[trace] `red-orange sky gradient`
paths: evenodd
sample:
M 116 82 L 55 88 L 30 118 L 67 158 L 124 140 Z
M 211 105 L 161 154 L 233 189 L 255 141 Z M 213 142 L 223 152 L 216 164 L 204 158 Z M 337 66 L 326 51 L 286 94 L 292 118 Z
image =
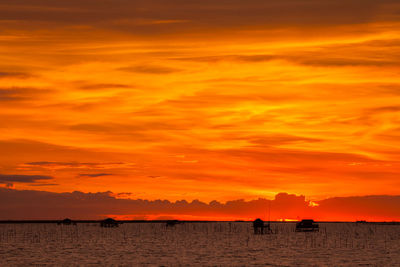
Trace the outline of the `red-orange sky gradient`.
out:
M 35 192 L 62 198 L 64 192 L 98 193 L 113 199 L 136 200 L 201 201 L 205 206 L 214 200 L 223 206 L 213 209 L 198 209 L 191 205 L 180 211 L 160 206 L 139 210 L 132 207 L 98 210 L 89 217 L 99 217 L 107 215 L 154 218 L 161 216 L 203 219 L 251 218 L 264 215 L 267 208 L 261 205 L 254 209 L 239 205 L 227 212 L 227 202 L 242 199 L 246 204 L 260 198 L 273 200 L 281 192 L 306 197 L 302 201 L 306 208 L 275 216 L 295 219 L 308 216 L 325 220 L 400 220 L 400 211 L 387 207 L 388 199 L 397 200 L 400 190 L 400 5 L 398 0 L 338 0 L 283 0 L 279 1 L 249 0 L 156 1 L 98 0 L 2 0 L 0 4 L 0 170 L 0 198 L 7 206 L 0 209 L 4 219 L 37 217 L 22 214 L 30 208 L 23 204 L 36 199 Z M 351 196 L 365 197 L 357 200 L 364 209 L 358 214 L 343 211 L 342 206 L 323 208 L 322 204 L 331 199 L 355 200 Z M 12 202 L 24 198 L 20 193 L 35 196 L 13 208 Z M 40 218 L 53 218 L 62 215 L 48 209 Z M 369 194 L 385 198 L 385 203 L 366 198 Z M 71 216 L 82 217 L 88 213 L 70 212 Z M 19 209 L 20 213 L 9 213 Z

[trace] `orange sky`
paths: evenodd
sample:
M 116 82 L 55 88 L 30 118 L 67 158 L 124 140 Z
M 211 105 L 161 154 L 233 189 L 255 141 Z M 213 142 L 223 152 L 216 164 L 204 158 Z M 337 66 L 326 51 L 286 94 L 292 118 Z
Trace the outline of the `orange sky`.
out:
M 239 199 L 273 198 L 279 192 L 301 194 L 312 200 L 341 196 L 386 195 L 400 195 L 400 66 L 400 4 L 395 0 L 372 1 L 283 0 L 278 2 L 257 0 L 241 1 L 155 1 L 94 1 L 6 0 L 0 4 L 0 173 L 0 184 L 14 189 L 37 190 L 56 192 L 99 192 L 130 193 L 130 198 L 180 200 L 225 201 Z

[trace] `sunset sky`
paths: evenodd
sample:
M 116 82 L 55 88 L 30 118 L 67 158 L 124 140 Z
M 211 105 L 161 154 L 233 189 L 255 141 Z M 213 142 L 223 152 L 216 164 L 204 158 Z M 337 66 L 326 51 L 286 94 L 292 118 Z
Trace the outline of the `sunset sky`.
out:
M 1 0 L 0 5 L 0 185 L 0 200 L 11 203 L 13 194 L 31 193 L 61 195 L 73 192 L 106 194 L 110 198 L 176 201 L 180 200 L 224 203 L 241 199 L 247 202 L 261 198 L 273 200 L 281 192 L 299 196 L 309 209 L 329 198 L 377 195 L 394 198 L 400 194 L 400 6 L 399 0 L 284 0 L 278 1 L 240 0 L 142 0 Z M 367 209 L 364 218 L 379 219 L 400 219 L 400 210 L 378 218 Z M 322 219 L 354 219 L 330 210 Z M 210 218 L 229 218 L 215 211 L 211 214 L 195 213 Z M 179 213 L 178 218 L 189 218 L 194 212 L 189 209 Z M 134 214 L 125 209 L 118 216 Z M 256 212 L 240 217 L 250 219 Z M 297 214 L 277 216 L 297 218 Z M 163 214 L 162 208 L 155 213 Z

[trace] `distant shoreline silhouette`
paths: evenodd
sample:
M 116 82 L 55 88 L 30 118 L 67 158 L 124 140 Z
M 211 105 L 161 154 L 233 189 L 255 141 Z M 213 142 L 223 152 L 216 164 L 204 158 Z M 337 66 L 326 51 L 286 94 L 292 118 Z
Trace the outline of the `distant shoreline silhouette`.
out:
M 111 218 L 106 218 L 108 219 L 105 219 L 101 221 L 100 220 L 100 225 L 101 227 L 110 228 L 118 227 L 119 225 L 121 223 Z
M 43 220 L 37 219 L 39 220 L 0 220 L 0 224 L 10 224 L 39 223 L 50 223 L 56 224 L 60 222 L 60 220 Z M 204 223 L 221 222 L 244 223 L 251 223 L 254 221 L 234 220 L 230 221 L 200 220 L 178 220 L 182 223 Z M 124 223 L 166 223 L 171 220 L 116 220 L 117 222 Z M 368 221 L 367 224 L 393 225 L 400 225 L 400 221 L 376 221 L 372 222 Z M 76 223 L 99 223 L 105 219 L 88 220 L 82 220 L 76 219 L 78 220 L 72 220 Z M 357 223 L 361 223 L 354 221 L 318 221 L 318 223 Z M 278 224 L 286 224 L 290 223 L 293 224 L 298 222 L 296 221 L 271 221 L 271 223 Z

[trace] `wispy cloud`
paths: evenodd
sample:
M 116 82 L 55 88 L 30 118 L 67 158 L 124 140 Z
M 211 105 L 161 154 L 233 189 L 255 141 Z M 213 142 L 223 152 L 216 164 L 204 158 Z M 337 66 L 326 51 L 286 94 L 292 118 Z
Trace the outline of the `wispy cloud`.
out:
M 91 174 L 79 174 L 79 177 L 94 177 L 109 176 L 113 174 L 108 173 L 93 173 Z
M 37 183 L 29 185 L 31 186 L 42 187 L 53 186 L 57 186 L 60 184 L 50 183 Z
M 45 162 L 28 162 L 21 165 L 22 166 L 34 166 L 53 169 L 56 168 L 76 168 L 80 169 L 84 168 L 89 169 L 103 169 L 117 167 L 124 165 L 124 163 L 118 162 L 112 162 L 108 163 L 106 162 L 102 163 L 98 162 L 49 162 L 43 161 Z
M 0 79 L 3 78 L 27 78 L 32 76 L 32 75 L 28 73 L 18 72 L 4 72 L 0 71 Z
M 44 180 L 51 180 L 55 178 L 51 176 L 35 175 L 29 175 L 9 174 L 0 174 L 0 184 L 3 184 L 7 186 L 5 187 L 13 187 L 14 183 L 22 183 L 31 185 L 36 186 L 45 185 L 41 183 Z M 46 184 L 49 185 L 55 185 L 53 184 Z
M 11 87 L 7 88 L 0 88 L 0 101 L 31 101 L 40 96 L 45 96 L 43 95 L 48 94 L 52 91 L 51 90 L 26 87 Z
M 181 71 L 183 70 L 168 67 L 162 66 L 147 65 L 143 65 L 141 66 L 131 66 L 120 68 L 118 70 L 130 72 L 148 74 L 169 74 L 176 73 Z
M 132 85 L 120 84 L 114 83 L 116 84 L 109 83 L 111 84 L 87 84 L 80 86 L 81 89 L 86 90 L 103 90 L 122 89 L 132 88 Z

